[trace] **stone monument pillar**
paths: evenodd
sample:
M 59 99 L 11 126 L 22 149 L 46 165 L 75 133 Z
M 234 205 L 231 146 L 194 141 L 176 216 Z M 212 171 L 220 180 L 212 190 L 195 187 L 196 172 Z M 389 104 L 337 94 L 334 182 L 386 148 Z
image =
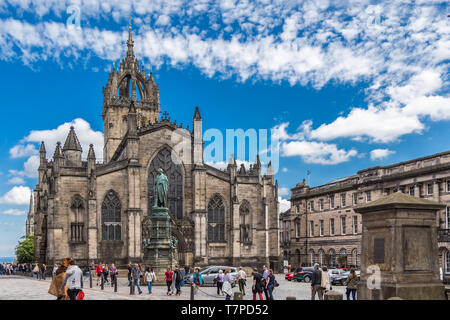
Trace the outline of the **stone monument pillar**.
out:
M 363 230 L 362 235 L 361 280 L 357 290 L 358 299 L 383 300 L 393 297 L 398 297 L 409 300 L 436 299 L 445 299 L 444 287 L 439 278 L 436 214 L 438 209 L 442 209 L 446 206 L 436 202 L 407 195 L 400 192 L 396 192 L 381 199 L 356 207 L 354 211 L 361 214 Z M 375 274 L 368 273 L 368 267 L 373 270 L 380 269 L 379 277 Z
M 146 239 L 143 239 L 144 251 L 144 263 L 152 267 L 157 276 L 158 283 L 164 280 L 164 274 L 168 266 L 172 267 L 178 262 L 174 261 L 173 252 L 177 245 L 176 240 L 171 237 L 171 232 L 172 224 L 167 205 L 167 200 L 168 180 L 162 169 L 158 169 L 159 175 L 155 178 L 154 195 L 155 201 L 149 220 L 145 234 L 147 235 Z

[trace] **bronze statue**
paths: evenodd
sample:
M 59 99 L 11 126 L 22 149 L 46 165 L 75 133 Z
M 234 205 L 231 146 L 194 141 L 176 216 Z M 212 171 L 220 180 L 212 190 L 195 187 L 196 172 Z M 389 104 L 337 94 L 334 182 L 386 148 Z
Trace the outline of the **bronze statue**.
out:
M 158 174 L 155 179 L 154 186 L 154 207 L 167 208 L 168 208 L 167 198 L 168 184 L 168 179 L 164 172 L 162 168 L 158 168 Z

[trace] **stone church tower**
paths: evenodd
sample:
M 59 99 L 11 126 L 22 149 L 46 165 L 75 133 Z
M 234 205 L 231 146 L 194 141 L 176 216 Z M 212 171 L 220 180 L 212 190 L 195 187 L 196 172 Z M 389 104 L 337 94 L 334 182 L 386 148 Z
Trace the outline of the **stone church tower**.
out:
M 51 264 L 69 256 L 75 258 L 81 266 L 91 262 L 116 263 L 119 267 L 131 262 L 145 262 L 144 242 L 148 235 L 149 216 L 153 205 L 153 183 L 157 168 L 162 168 L 169 179 L 168 203 L 172 224 L 172 236 L 178 240 L 177 259 L 181 265 L 198 266 L 215 264 L 239 266 L 258 266 L 266 264 L 276 268 L 280 267 L 278 215 L 278 190 L 270 163 L 264 176 L 261 175 L 261 164 L 258 157 L 249 170 L 242 166 L 238 169 L 235 160 L 231 158 L 226 170 L 220 170 L 203 162 L 202 118 L 197 106 L 194 112 L 192 131 L 170 120 L 166 111 L 160 119 L 159 87 L 155 82 L 152 71 L 147 76 L 134 54 L 134 44 L 130 28 L 126 56 L 117 68 L 113 65 L 103 92 L 104 149 L 102 163 L 97 162 L 92 143 L 89 149 L 87 161 L 81 160 L 82 149 L 73 126 L 70 130 L 63 146 L 58 142 L 52 159 L 48 160 L 43 142 L 40 149 L 39 181 L 33 193 L 27 229 L 33 231 L 35 236 L 35 255 L 38 261 Z

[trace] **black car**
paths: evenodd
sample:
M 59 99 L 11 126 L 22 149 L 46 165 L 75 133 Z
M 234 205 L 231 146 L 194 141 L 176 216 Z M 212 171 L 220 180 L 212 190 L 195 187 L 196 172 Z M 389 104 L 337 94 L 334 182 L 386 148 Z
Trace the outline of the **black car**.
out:
M 314 268 L 312 267 L 299 267 L 294 271 L 293 276 L 294 281 L 300 282 L 303 281 L 307 283 L 311 282 L 312 274 L 314 270 Z

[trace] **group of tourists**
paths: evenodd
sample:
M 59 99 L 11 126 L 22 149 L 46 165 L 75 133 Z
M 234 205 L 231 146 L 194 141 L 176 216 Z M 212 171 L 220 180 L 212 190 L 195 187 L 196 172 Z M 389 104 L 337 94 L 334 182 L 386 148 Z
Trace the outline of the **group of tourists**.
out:
M 264 293 L 266 300 L 274 300 L 273 293 L 275 287 L 278 287 L 278 282 L 276 281 L 274 273 L 272 269 L 268 269 L 264 264 L 262 273 L 259 272 L 257 268 L 254 268 L 252 273 L 253 275 L 253 283 L 252 288 L 253 300 L 256 300 L 258 294 L 259 300 L 263 300 L 262 292 Z
M 316 263 L 314 266 L 314 270 L 311 276 L 311 300 L 315 300 L 316 295 L 318 296 L 319 300 L 323 300 L 326 292 L 332 290 L 330 276 L 328 272 L 327 266 L 322 266 L 321 270 L 318 263 Z M 347 300 L 350 300 L 350 294 L 353 300 L 357 299 L 356 298 L 356 293 L 358 281 L 358 277 L 356 273 L 354 268 L 351 268 L 348 276 L 345 282 L 346 286 L 346 292 Z
M 97 277 L 97 286 L 99 286 L 99 281 L 101 286 L 103 280 L 103 284 L 110 283 L 113 287 L 118 275 L 117 269 L 114 263 L 108 266 L 108 264 L 103 264 L 99 263 L 95 268 L 95 273 Z M 87 268 L 86 273 L 86 278 L 89 277 L 91 271 L 90 269 L 92 268 Z M 108 277 L 109 275 L 110 279 L 109 281 Z
M 178 296 L 181 295 L 181 289 L 184 285 L 184 276 L 189 272 L 189 268 L 185 267 L 184 273 L 183 270 L 180 268 L 177 264 L 173 270 L 169 265 L 165 273 L 165 279 L 167 287 L 167 292 L 165 293 L 169 296 L 174 295 Z
M 32 276 L 39 280 L 46 280 L 47 266 L 44 264 L 37 264 L 39 263 L 32 264 L 22 263 L 18 264 L 14 263 L 0 263 L 0 275 L 14 275 L 18 274 L 23 275 L 27 274 Z

